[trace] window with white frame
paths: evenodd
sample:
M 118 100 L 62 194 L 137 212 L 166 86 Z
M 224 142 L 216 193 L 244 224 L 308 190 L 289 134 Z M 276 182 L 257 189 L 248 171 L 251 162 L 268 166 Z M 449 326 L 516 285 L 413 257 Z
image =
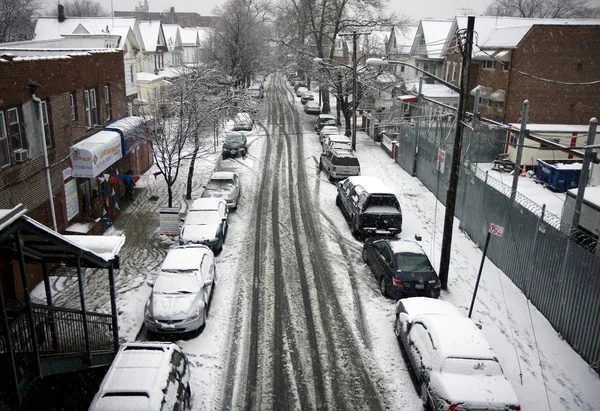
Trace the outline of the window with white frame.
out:
M 452 63 L 453 68 L 452 73 L 452 81 L 456 81 L 456 77 L 457 65 L 456 63 Z
M 0 167 L 4 167 L 11 164 L 10 152 L 9 148 L 8 139 L 8 135 L 4 119 L 4 112 L 0 110 Z
M 75 93 L 71 93 L 70 96 L 70 101 L 71 119 L 72 121 L 76 121 L 77 120 L 76 103 L 75 97 Z
M 502 70 L 503 72 L 507 72 L 509 71 L 510 63 L 509 61 L 503 61 L 502 64 Z
M 480 97 L 479 100 L 479 104 L 483 106 L 489 106 L 490 104 L 490 99 L 488 98 Z
M 13 151 L 24 148 L 20 127 L 19 116 L 17 108 L 12 108 L 7 110 L 8 118 L 8 130 L 11 137 L 12 149 Z
M 133 84 L 135 81 L 135 76 L 134 78 L 135 74 L 134 65 L 132 65 L 134 64 L 130 65 L 130 79 Z
M 52 146 L 52 142 L 49 124 L 49 118 L 48 113 L 47 102 L 42 100 L 41 104 L 42 108 L 42 121 L 44 129 L 44 133 L 46 142 L 46 147 L 48 148 Z
M 482 61 L 482 68 L 485 70 L 494 70 L 495 66 L 495 61 L 493 60 L 486 60 Z
M 97 99 L 96 90 L 94 89 L 90 89 L 90 107 L 92 122 L 93 126 L 99 124 L 98 115 Z
M 504 101 L 498 101 L 497 104 L 497 111 L 504 111 Z
M 111 111 L 110 98 L 110 89 L 108 85 L 105 85 L 104 89 L 105 99 L 105 105 L 106 121 L 110 121 L 112 117 Z
M 89 90 L 84 90 L 84 106 L 85 116 L 86 128 L 90 128 L 92 124 L 91 122 L 91 118 L 90 101 Z

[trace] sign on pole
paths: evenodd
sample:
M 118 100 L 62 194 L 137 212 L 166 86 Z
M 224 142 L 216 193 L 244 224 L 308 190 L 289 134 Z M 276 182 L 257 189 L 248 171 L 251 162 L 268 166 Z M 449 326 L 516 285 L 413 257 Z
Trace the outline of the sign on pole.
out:
M 498 225 L 493 223 L 490 223 L 489 229 L 489 233 L 490 233 L 497 236 L 501 238 L 503 235 L 504 227 Z
M 160 233 L 167 235 L 175 235 L 179 234 L 179 208 L 171 207 L 164 207 L 160 209 Z

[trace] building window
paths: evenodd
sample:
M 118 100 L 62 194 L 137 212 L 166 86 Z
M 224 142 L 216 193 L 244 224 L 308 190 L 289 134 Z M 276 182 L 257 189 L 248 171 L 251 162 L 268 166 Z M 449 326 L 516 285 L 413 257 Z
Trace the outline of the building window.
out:
M 497 111 L 501 112 L 504 111 L 504 101 L 498 101 L 497 104 Z
M 494 70 L 495 66 L 495 61 L 493 60 L 486 60 L 482 61 L 482 68 L 485 70 Z
M 4 120 L 4 113 L 0 110 L 0 167 L 4 167 L 10 165 L 11 161 L 8 140 L 8 136 L 6 126 Z
M 135 73 L 134 69 L 134 65 L 132 65 L 134 64 L 130 65 L 130 79 L 133 84 L 135 81 L 135 76 L 134 78 Z
M 86 127 L 90 128 L 94 125 L 98 125 L 98 114 L 97 110 L 96 89 L 90 89 L 88 90 L 84 90 L 84 102 L 86 121 Z
M 406 66 L 402 65 L 400 67 L 400 72 L 403 73 L 405 72 L 405 67 Z
M 110 95 L 110 90 L 108 85 L 107 84 L 104 88 L 105 100 L 105 106 L 106 120 L 109 121 L 111 120 L 111 114 Z
M 44 129 L 44 133 L 46 142 L 46 148 L 48 148 L 52 146 L 52 142 L 48 117 L 49 119 L 48 113 L 47 104 L 46 100 L 41 102 L 42 110 L 42 121 Z
M 17 108 L 12 108 L 7 111 L 8 115 L 9 132 L 11 139 L 12 147 L 13 151 L 24 148 L 20 128 L 19 117 Z
M 490 104 L 490 102 L 489 98 L 480 97 L 479 100 L 479 104 L 482 106 L 489 106 Z
M 510 63 L 509 61 L 503 61 L 502 64 L 502 70 L 503 72 L 507 72 L 509 71 Z
M 425 46 L 425 41 L 424 37 L 421 36 L 420 40 L 419 38 L 419 46 Z
M 72 121 L 76 121 L 77 119 L 76 100 L 76 98 L 75 93 L 71 93 L 70 96 L 70 103 L 71 117 Z
M 155 70 L 161 70 L 164 66 L 164 55 L 162 54 L 156 54 L 154 55 L 155 65 Z
M 452 81 L 456 81 L 456 71 L 457 65 L 456 63 L 452 63 L 453 67 L 452 74 Z

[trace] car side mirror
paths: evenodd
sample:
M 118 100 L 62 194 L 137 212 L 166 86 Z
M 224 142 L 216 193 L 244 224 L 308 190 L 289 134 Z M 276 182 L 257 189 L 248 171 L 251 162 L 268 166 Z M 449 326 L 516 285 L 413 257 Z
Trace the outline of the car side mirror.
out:
M 179 220 L 182 224 L 185 220 L 185 218 L 184 217 L 180 217 Z
M 154 282 L 152 281 L 147 281 L 147 285 L 151 288 L 153 288 L 154 284 Z

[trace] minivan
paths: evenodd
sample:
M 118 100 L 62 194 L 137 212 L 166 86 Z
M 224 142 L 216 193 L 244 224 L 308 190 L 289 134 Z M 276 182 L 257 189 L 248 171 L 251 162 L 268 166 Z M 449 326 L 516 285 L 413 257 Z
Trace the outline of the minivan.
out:
M 89 411 L 108 411 L 117 410 L 140 411 L 190 411 L 191 392 L 190 387 L 190 368 L 188 359 L 178 346 L 172 343 L 146 342 L 124 343 L 120 348 L 100 387 L 91 404 Z

